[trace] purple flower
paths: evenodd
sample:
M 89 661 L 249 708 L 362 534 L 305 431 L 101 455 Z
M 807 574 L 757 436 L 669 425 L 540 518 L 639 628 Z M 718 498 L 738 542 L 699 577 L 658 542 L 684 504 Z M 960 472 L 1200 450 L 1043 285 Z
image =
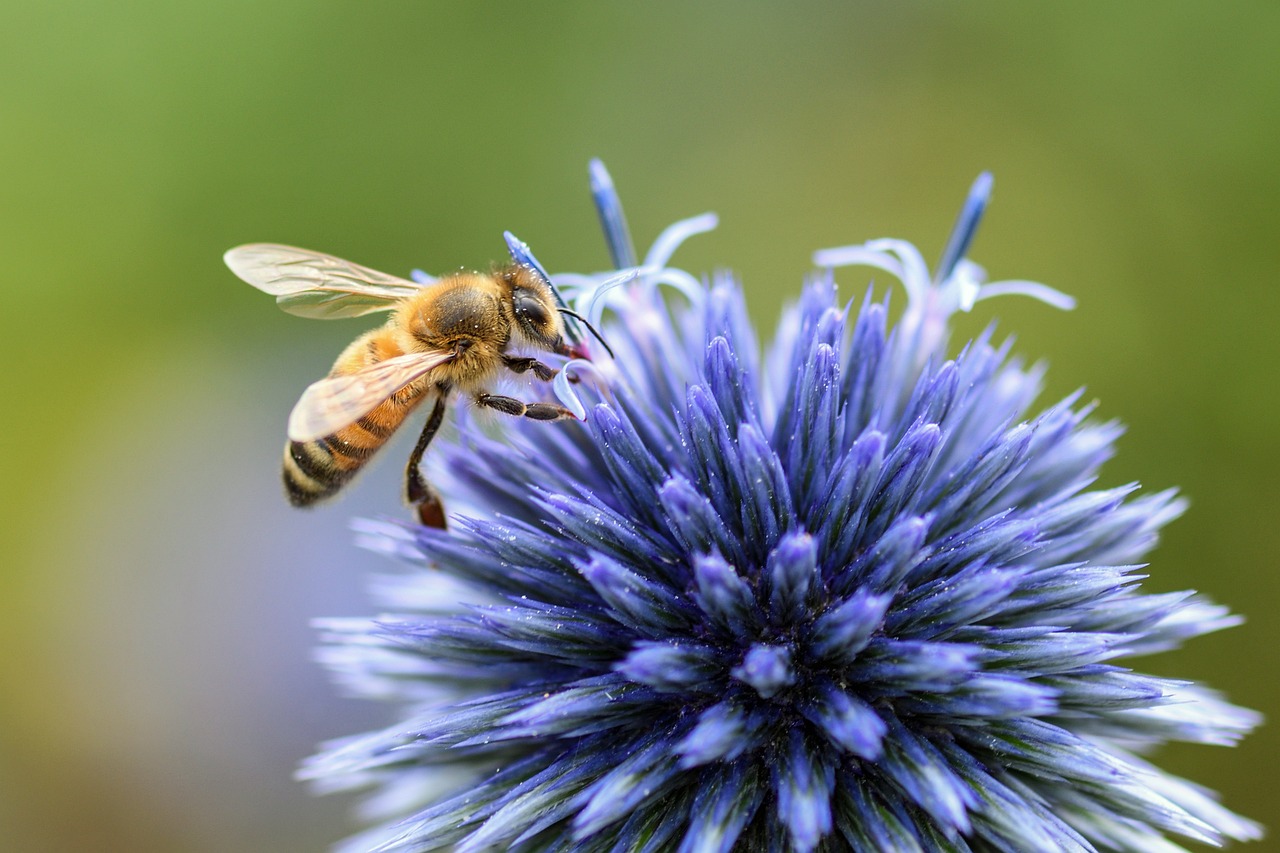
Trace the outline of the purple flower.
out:
M 326 788 L 374 788 L 365 815 L 379 827 L 349 842 L 351 848 L 393 851 L 1064 850 L 1178 850 L 1171 837 L 1212 843 L 1260 837 L 1260 827 L 1220 807 L 1209 793 L 1139 758 L 1166 740 L 1232 745 L 1260 720 L 1201 686 L 1133 672 L 1125 659 L 1174 647 L 1240 620 L 1192 593 L 1143 594 L 1141 560 L 1184 504 L 1172 493 L 1091 487 L 1121 428 L 1095 419 L 1078 395 L 1035 412 L 1042 370 L 1024 366 L 987 332 L 948 360 L 948 317 L 987 297 L 1017 292 L 1066 308 L 1070 299 L 1035 282 L 988 283 L 965 255 L 990 191 L 990 176 L 979 178 L 934 276 L 910 244 L 886 240 L 817 253 L 820 268 L 785 315 L 763 360 L 734 279 L 720 275 L 708 285 L 668 263 L 681 241 L 716 224 L 710 215 L 673 225 L 637 260 L 609 175 L 593 162 L 593 188 L 616 269 L 608 274 L 552 276 L 578 313 L 601 323 L 617 359 L 570 363 L 554 388 L 585 419 L 581 425 L 503 424 L 501 436 L 470 428 L 436 453 L 437 478 L 455 513 L 451 532 L 385 522 L 361 522 L 364 543 L 411 564 L 377 589 L 390 614 L 378 620 L 326 620 L 326 660 L 358 694 L 401 703 L 401 723 L 331 745 L 302 772 Z M 852 306 L 837 299 L 832 266 L 873 265 L 902 279 L 908 303 L 896 326 L 869 290 Z

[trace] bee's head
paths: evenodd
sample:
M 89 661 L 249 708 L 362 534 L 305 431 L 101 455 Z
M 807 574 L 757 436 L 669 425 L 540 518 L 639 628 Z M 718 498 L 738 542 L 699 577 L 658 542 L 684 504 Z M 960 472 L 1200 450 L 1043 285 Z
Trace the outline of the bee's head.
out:
M 526 266 L 514 265 L 503 271 L 502 278 L 508 289 L 509 307 L 512 315 L 514 335 L 524 343 L 536 348 L 564 355 L 573 355 L 564 340 L 564 325 L 553 294 L 550 288 L 540 275 Z

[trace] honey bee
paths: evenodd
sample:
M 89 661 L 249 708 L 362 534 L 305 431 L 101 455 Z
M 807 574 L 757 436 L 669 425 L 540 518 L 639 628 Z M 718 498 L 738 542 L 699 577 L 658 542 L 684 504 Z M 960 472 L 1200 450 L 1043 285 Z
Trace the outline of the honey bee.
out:
M 576 418 L 568 408 L 545 402 L 526 403 L 512 397 L 490 393 L 489 386 L 504 370 L 549 381 L 559 372 L 536 358 L 515 353 L 531 348 L 573 358 L 586 356 L 575 330 L 566 343 L 565 315 L 591 326 L 562 304 L 539 268 L 517 262 L 486 273 L 458 272 L 426 285 L 382 273 L 326 254 L 277 244 L 250 244 L 228 250 L 223 260 L 238 277 L 276 298 L 283 311 L 317 320 L 355 317 L 381 311 L 392 312 L 385 325 L 362 334 L 341 353 L 327 377 L 308 386 L 289 415 L 282 471 L 286 495 L 294 506 L 307 507 L 332 496 L 354 477 L 419 404 L 429 399 L 435 402 L 405 470 L 405 496 L 425 525 L 445 528 L 445 511 L 439 495 L 419 471 L 423 455 L 442 423 L 450 396 L 466 395 L 482 408 L 541 421 Z

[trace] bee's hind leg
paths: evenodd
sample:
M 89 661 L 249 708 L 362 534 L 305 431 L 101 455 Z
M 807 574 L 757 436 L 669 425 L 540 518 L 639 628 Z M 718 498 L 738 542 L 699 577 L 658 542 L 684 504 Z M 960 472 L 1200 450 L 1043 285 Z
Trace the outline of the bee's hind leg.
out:
M 547 403 L 533 403 L 527 404 L 517 399 L 507 396 L 480 393 L 474 398 L 477 405 L 515 416 L 521 416 L 540 421 L 551 421 L 578 418 L 571 410 L 558 405 Z
M 446 397 L 442 393 L 436 400 L 434 407 L 411 455 L 406 470 L 406 483 L 405 492 L 407 502 L 416 506 L 419 518 L 423 525 L 440 529 L 446 529 L 447 525 L 443 503 L 439 494 L 423 477 L 420 468 L 420 464 L 427 447 L 441 426 L 446 408 Z

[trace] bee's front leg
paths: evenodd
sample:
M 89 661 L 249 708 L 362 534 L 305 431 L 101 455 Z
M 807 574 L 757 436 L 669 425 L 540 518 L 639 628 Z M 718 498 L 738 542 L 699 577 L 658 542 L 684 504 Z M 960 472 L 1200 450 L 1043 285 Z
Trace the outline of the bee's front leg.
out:
M 555 377 L 559 371 L 531 357 L 525 357 L 503 356 L 503 364 L 514 373 L 521 374 L 531 370 L 540 381 L 549 381 Z
M 521 416 L 540 421 L 551 421 L 578 418 L 571 410 L 558 405 L 547 403 L 535 403 L 527 404 L 517 399 L 507 396 L 480 393 L 474 398 L 477 405 L 515 416 Z

